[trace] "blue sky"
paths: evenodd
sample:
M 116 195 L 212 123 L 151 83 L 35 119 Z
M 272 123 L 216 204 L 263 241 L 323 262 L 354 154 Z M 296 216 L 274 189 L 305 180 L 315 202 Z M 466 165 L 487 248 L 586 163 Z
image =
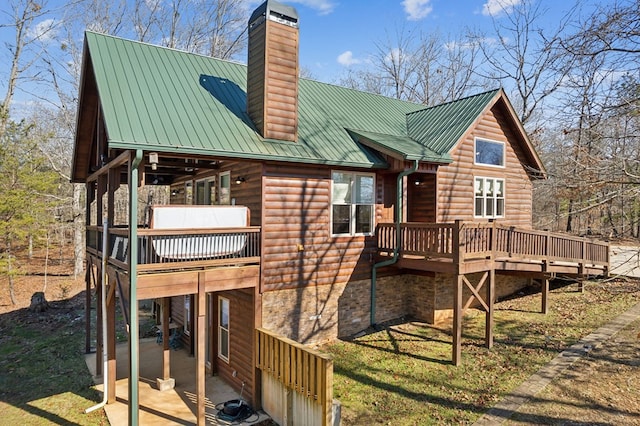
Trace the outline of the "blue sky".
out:
M 493 19 L 499 20 L 504 18 L 503 10 L 508 10 L 522 0 L 282 0 L 281 2 L 295 7 L 298 12 L 300 20 L 300 56 L 301 66 L 307 69 L 319 80 L 333 82 L 343 74 L 347 68 L 366 64 L 367 59 L 376 49 L 375 44 L 385 44 L 397 30 L 418 30 L 424 33 L 436 30 L 445 38 L 454 37 L 468 28 L 491 30 Z M 538 0 L 544 13 L 543 25 L 553 29 L 574 3 L 567 0 Z
M 409 31 L 427 33 L 437 30 L 444 39 L 458 37 L 467 28 L 471 28 L 490 31 L 494 20 L 504 19 L 504 11 L 518 5 L 522 0 L 280 0 L 281 2 L 296 7 L 300 20 L 300 66 L 320 81 L 337 83 L 350 67 L 366 67 L 371 54 L 376 53 L 376 44 L 389 45 L 395 38 L 395 33 L 401 31 L 406 35 Z M 9 70 L 10 53 L 5 43 L 14 37 L 13 29 L 1 27 L 7 23 L 7 3 L 0 7 L 0 77 L 0 95 L 4 96 Z M 541 24 L 550 29 L 554 28 L 574 3 L 574 0 L 532 0 L 539 4 L 544 14 Z M 35 28 L 41 33 L 49 27 L 64 10 L 64 0 L 48 0 L 47 5 L 52 13 L 39 19 Z M 19 89 L 13 100 L 26 108 L 32 95 Z M 587 14 L 593 1 L 597 4 L 612 2 L 616 0 L 577 0 Z M 247 18 L 262 0 L 237 0 L 247 7 Z M 237 57 L 239 61 L 246 62 L 246 57 Z M 36 90 L 41 91 L 48 92 L 45 87 Z M 78 40 L 82 40 L 82 34 L 78 34 Z

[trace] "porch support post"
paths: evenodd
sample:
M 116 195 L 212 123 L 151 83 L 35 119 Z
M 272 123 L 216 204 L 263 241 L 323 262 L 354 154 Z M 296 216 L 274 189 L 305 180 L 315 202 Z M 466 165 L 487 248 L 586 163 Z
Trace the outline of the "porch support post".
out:
M 107 333 L 107 363 L 108 372 L 106 376 L 109 382 L 107 388 L 108 392 L 107 399 L 107 403 L 112 403 L 116 401 L 116 334 L 115 330 L 116 324 L 116 300 L 115 293 L 116 281 L 110 279 L 108 274 L 104 274 L 107 279 L 103 285 L 111 284 L 107 287 L 108 291 L 108 295 L 105 308 L 107 317 L 107 330 L 103 331 Z M 120 182 L 120 167 L 109 168 L 107 178 L 108 182 L 107 203 L 107 214 L 108 222 L 111 226 L 115 225 L 114 221 L 115 215 L 115 192 L 119 186 Z M 110 241 L 109 234 L 107 240 Z
M 91 271 L 93 267 L 90 256 L 87 259 L 85 277 L 85 344 L 85 353 L 88 354 L 91 352 Z
M 452 361 L 455 366 L 459 366 L 461 363 L 461 351 L 462 315 L 463 275 L 458 273 L 454 296 L 454 307 L 453 330 L 453 338 Z
M 198 275 L 198 290 L 195 316 L 196 314 L 196 367 L 197 419 L 197 426 L 205 426 L 205 387 L 205 369 L 206 357 L 205 353 L 206 337 L 206 323 L 205 319 L 206 309 L 206 301 L 205 274 L 201 271 Z
M 97 315 L 96 325 L 96 375 L 99 376 L 103 375 L 103 351 L 107 349 L 103 347 L 103 333 L 107 331 L 103 329 L 102 324 L 103 306 L 100 297 L 96 297 L 96 317 Z M 105 267 L 101 261 L 99 268 L 99 272 L 96 279 L 96 294 L 100 295 L 102 290 L 102 286 L 105 285 L 102 278 L 104 274 L 102 270 Z
M 492 268 L 489 272 L 488 283 L 486 283 L 486 305 L 487 307 L 485 320 L 485 344 L 488 349 L 492 349 L 494 341 L 493 335 L 494 315 L 494 304 L 495 282 L 495 269 Z
M 170 298 L 164 296 L 161 300 L 161 316 L 162 330 L 163 358 L 163 371 L 162 380 L 169 380 L 170 378 L 170 331 L 169 324 L 170 326 L 169 306 Z
M 96 331 L 96 375 L 99 376 L 103 375 L 103 353 L 107 349 L 103 347 L 103 333 L 106 333 L 102 326 L 102 315 L 106 307 L 102 305 L 101 297 L 96 297 Z M 100 175 L 97 180 L 97 192 L 96 207 L 98 224 L 102 225 L 104 220 L 105 212 L 103 201 L 104 195 L 107 192 L 108 182 L 106 175 Z M 102 290 L 102 286 L 106 286 L 106 282 L 104 282 L 103 277 L 106 273 L 106 264 L 104 260 L 98 264 L 100 265 L 97 277 L 96 295 L 100 295 Z M 101 253 L 102 260 L 107 253 Z M 101 241 L 100 243 L 100 251 L 103 250 Z M 103 235 L 103 238 L 107 238 L 108 236 Z
M 129 188 L 129 245 L 128 260 L 129 272 L 128 277 L 130 282 L 129 289 L 129 368 L 128 393 L 128 424 L 137 426 L 139 422 L 139 326 L 137 292 L 138 232 L 137 234 L 138 218 L 138 189 L 140 173 L 139 169 L 143 158 L 143 150 L 135 150 L 135 157 L 131 151 L 129 158 L 128 182 Z
M 541 310 L 544 315 L 548 314 L 548 306 L 549 288 L 550 290 L 549 281 L 549 276 L 547 273 L 547 262 L 543 260 L 542 268 L 543 266 L 543 275 L 541 280 L 541 284 L 542 302 Z
M 92 300 L 91 293 L 91 276 L 93 267 L 90 255 L 87 258 L 85 280 L 86 284 L 85 293 L 85 353 L 91 353 L 91 304 Z M 85 227 L 90 225 L 91 221 L 91 203 L 93 199 L 93 183 L 89 181 L 86 185 L 86 195 L 85 218 Z M 85 240 L 87 237 L 87 233 L 85 229 Z
M 110 404 L 116 402 L 116 377 L 117 373 L 116 366 L 116 334 L 115 330 L 116 326 L 116 313 L 115 280 L 110 280 L 108 281 L 112 281 L 109 287 L 109 291 L 106 304 L 107 326 L 107 330 L 105 331 L 107 334 L 107 367 L 108 371 L 106 375 L 108 379 L 107 391 L 107 403 Z

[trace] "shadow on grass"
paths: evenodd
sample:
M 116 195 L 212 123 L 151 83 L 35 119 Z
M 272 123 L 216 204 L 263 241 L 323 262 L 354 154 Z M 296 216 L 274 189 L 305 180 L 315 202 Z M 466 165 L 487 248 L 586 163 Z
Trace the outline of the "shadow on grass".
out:
M 49 309 L 40 313 L 35 313 L 25 308 L 0 315 L 0 401 L 16 409 L 4 410 L 2 423 L 7 424 L 21 424 L 25 412 L 57 424 L 103 424 L 107 418 L 102 411 L 84 414 L 84 410 L 100 400 L 101 394 L 92 388 L 93 380 L 86 366 L 84 358 L 85 330 L 84 323 L 84 303 L 85 293 L 82 292 L 68 299 L 49 303 Z M 59 404 L 60 394 L 73 394 L 73 398 L 64 396 L 65 404 Z M 41 407 L 52 407 L 49 411 Z

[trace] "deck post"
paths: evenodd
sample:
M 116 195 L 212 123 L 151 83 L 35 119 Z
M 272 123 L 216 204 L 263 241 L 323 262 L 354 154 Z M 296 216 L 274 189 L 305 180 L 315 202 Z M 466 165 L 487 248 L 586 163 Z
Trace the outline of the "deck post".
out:
M 206 353 L 205 349 L 206 341 L 206 323 L 205 319 L 206 309 L 206 300 L 205 277 L 204 271 L 198 274 L 198 284 L 197 303 L 195 303 L 196 327 L 196 376 L 197 410 L 196 416 L 198 426 L 203 426 L 206 424 L 205 413 L 205 380 L 206 382 L 205 373 Z
M 495 269 L 491 268 L 489 272 L 489 281 L 486 285 L 486 302 L 487 308 L 485 322 L 485 344 L 488 349 L 492 349 L 494 341 L 493 335 L 494 313 L 494 304 L 495 282 Z
M 452 361 L 455 366 L 459 366 L 461 363 L 461 348 L 462 326 L 462 313 L 463 279 L 463 275 L 457 273 L 457 280 L 454 295 L 454 307 L 453 330 L 453 338 Z
M 92 302 L 91 293 L 91 274 L 93 267 L 91 257 L 87 256 L 87 260 L 85 276 L 85 343 L 85 353 L 87 354 L 91 353 L 91 300 Z
M 549 274 L 547 273 L 547 269 L 548 265 L 546 259 L 542 264 L 542 277 L 541 281 L 542 305 L 541 309 L 543 314 L 548 314 L 548 302 L 550 286 Z
M 85 252 L 87 259 L 85 280 L 86 284 L 85 291 L 85 353 L 91 353 L 91 304 L 92 300 L 91 293 L 91 278 L 93 270 L 93 266 L 91 256 L 87 256 Z M 91 204 L 94 198 L 93 185 L 92 181 L 85 184 L 86 187 L 85 223 L 87 227 L 91 222 Z M 87 231 L 85 231 L 85 241 L 88 241 Z
M 162 380 L 166 381 L 171 378 L 170 363 L 170 335 L 171 331 L 169 327 L 170 326 L 169 305 L 170 298 L 164 296 L 161 300 L 161 320 L 162 326 L 163 362 L 163 371 Z
M 462 324 L 462 308 L 463 286 L 463 276 L 460 272 L 463 255 L 461 248 L 460 235 L 464 223 L 460 220 L 455 220 L 452 238 L 452 250 L 454 266 L 454 270 L 456 275 L 456 286 L 454 292 L 454 313 L 452 333 L 453 335 L 452 361 L 454 365 L 459 366 L 461 362 L 461 346 Z
M 107 330 L 105 331 L 107 334 L 107 376 L 108 380 L 107 391 L 107 403 L 111 404 L 116 401 L 116 376 L 117 374 L 116 365 L 116 304 L 115 289 L 116 283 L 112 282 L 108 288 L 109 291 L 106 304 L 107 326 Z

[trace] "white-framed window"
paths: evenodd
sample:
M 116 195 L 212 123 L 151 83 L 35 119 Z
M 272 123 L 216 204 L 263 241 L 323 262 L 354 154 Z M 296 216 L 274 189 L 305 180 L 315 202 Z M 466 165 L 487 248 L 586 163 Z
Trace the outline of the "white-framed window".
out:
M 370 235 L 373 231 L 374 224 L 375 196 L 375 175 L 368 173 L 359 173 L 339 171 L 333 171 L 332 176 L 332 196 L 331 229 L 332 235 Z
M 479 218 L 500 218 L 505 216 L 505 183 L 504 179 L 498 178 L 475 177 L 474 182 L 474 217 Z
M 218 356 L 222 359 L 227 362 L 229 361 L 229 300 L 225 298 L 221 297 L 218 300 Z
M 501 142 L 478 138 L 475 139 L 474 156 L 474 160 L 475 164 L 480 165 L 500 167 L 505 167 L 505 143 Z

